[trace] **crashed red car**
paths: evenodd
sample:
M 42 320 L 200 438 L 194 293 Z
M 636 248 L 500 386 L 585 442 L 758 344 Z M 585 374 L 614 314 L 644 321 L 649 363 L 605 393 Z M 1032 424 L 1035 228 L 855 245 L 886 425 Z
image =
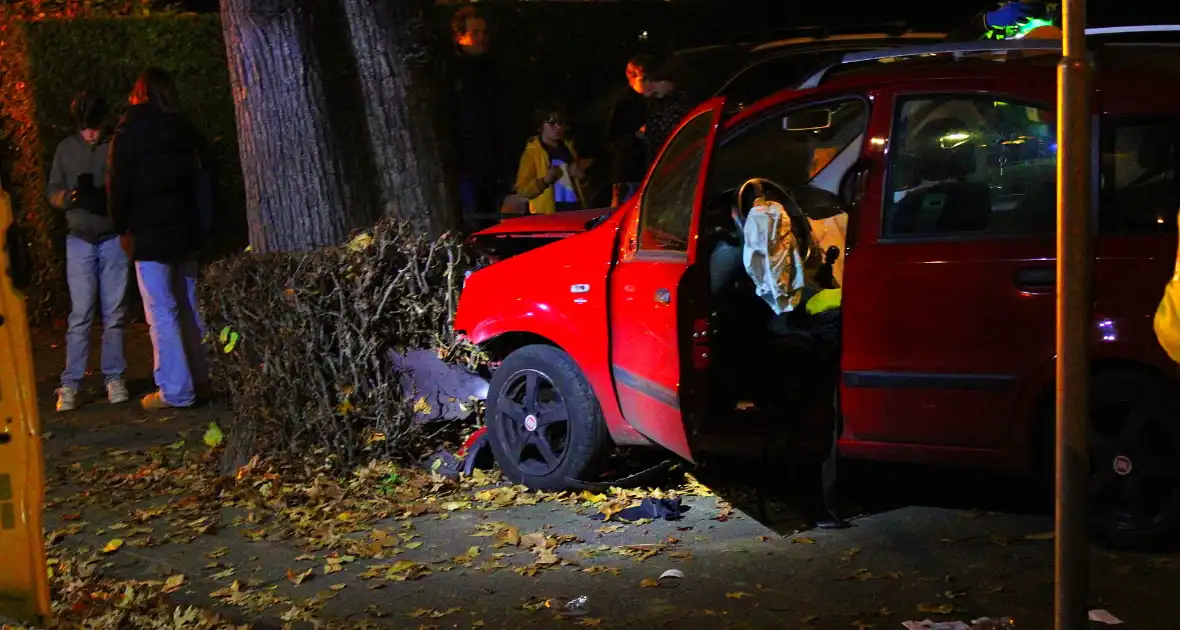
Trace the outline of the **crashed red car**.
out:
M 952 55 L 941 49 L 898 49 L 887 59 L 868 53 L 827 70 L 800 89 L 782 91 L 725 118 L 716 98 L 690 114 L 670 139 L 634 200 L 616 210 L 511 220 L 475 237 L 498 261 L 469 275 L 459 305 L 455 327 L 501 362 L 492 379 L 487 404 L 488 436 L 498 463 L 510 478 L 539 488 L 569 487 L 591 477 L 605 454 L 616 446 L 664 448 L 690 461 L 714 448 L 761 448 L 772 435 L 820 435 L 837 427 L 844 457 L 1052 473 L 1056 170 L 1056 53 L 1049 42 L 1012 42 Z M 1108 45 L 1097 50 L 1094 226 L 1092 446 L 1095 528 L 1109 543 L 1153 545 L 1180 530 L 1180 399 L 1175 367 L 1156 343 L 1151 320 L 1176 256 L 1176 215 L 1180 200 L 1180 90 L 1174 58 L 1154 48 Z M 805 214 L 804 228 L 838 215 L 847 222 L 839 259 L 830 266 L 842 295 L 837 343 L 824 345 L 806 330 L 774 329 L 775 314 L 754 296 L 741 261 L 742 233 L 734 218 L 750 205 L 741 191 L 750 182 Z

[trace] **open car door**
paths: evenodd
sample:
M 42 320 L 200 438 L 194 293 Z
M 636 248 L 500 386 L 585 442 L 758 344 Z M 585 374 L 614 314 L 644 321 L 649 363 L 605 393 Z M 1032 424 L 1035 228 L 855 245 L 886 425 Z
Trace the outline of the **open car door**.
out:
M 39 623 L 47 619 L 50 613 L 46 561 L 42 544 L 42 511 L 44 488 L 41 442 L 35 395 L 31 347 L 22 290 L 27 286 L 28 272 L 24 239 L 17 233 L 8 195 L 0 187 L 0 233 L 3 237 L 3 252 L 0 256 L 0 403 L 0 619 L 7 618 L 22 622 Z
M 697 236 L 706 172 L 714 145 L 724 98 L 714 98 L 690 113 L 671 137 L 648 176 L 638 202 L 624 226 L 618 258 L 610 280 L 610 316 L 612 370 L 623 415 L 630 425 L 658 444 L 691 461 L 693 460 L 685 424 L 689 410 L 681 407 L 689 386 L 704 382 L 698 377 L 709 361 L 701 333 L 707 334 L 706 313 L 698 312 L 706 287 L 691 280 L 704 274 L 687 274 L 696 259 Z

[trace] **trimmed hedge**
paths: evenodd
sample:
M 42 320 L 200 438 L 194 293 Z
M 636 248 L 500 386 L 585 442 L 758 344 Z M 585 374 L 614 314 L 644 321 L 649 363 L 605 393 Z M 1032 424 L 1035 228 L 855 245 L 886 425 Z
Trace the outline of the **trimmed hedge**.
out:
M 87 87 L 104 93 L 112 107 L 112 124 L 118 120 L 137 75 L 149 66 L 159 66 L 173 74 L 184 110 L 209 138 L 218 161 L 225 237 L 208 252 L 215 255 L 241 249 L 245 244 L 244 196 L 236 137 L 236 123 L 219 16 L 152 12 L 147 5 L 122 4 L 120 10 L 135 15 L 93 11 L 83 17 L 66 9 L 40 16 L 16 9 L 0 8 L 0 116 L 5 144 L 0 175 L 13 196 L 18 219 L 29 231 L 33 253 L 34 280 L 29 297 L 29 313 L 34 322 L 43 324 L 69 311 L 64 272 L 64 220 L 61 212 L 50 208 L 45 197 L 46 178 L 57 143 L 75 131 L 68 107 L 74 94 Z
M 460 289 L 472 261 L 458 237 L 448 234 L 434 240 L 422 235 L 410 224 L 386 218 L 341 246 L 306 252 L 238 255 L 207 267 L 197 288 L 211 337 L 213 382 L 232 399 L 232 422 L 224 469 L 231 472 L 257 454 L 281 458 L 314 452 L 324 454 L 331 465 L 347 469 L 369 458 L 417 455 L 431 436 L 414 417 L 427 400 L 408 400 L 386 352 L 434 348 L 445 361 L 475 370 L 486 362 L 480 350 L 456 336 L 452 324 Z

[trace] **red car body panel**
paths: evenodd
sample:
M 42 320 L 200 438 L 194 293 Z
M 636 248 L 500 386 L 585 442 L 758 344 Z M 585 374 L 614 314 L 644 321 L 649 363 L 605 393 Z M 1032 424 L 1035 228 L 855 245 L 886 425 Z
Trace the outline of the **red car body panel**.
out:
M 556 213 L 552 215 L 526 215 L 514 218 L 507 218 L 495 225 L 479 232 L 478 236 L 522 235 L 553 234 L 564 234 L 568 235 L 585 231 L 587 222 L 610 210 L 605 209 L 586 210 Z
M 897 96 L 920 93 L 993 95 L 1053 111 L 1056 97 L 1055 57 L 1011 63 L 897 64 L 835 74 L 817 89 L 779 92 L 720 124 L 722 131 L 786 104 L 857 93 L 870 99 L 871 109 L 862 158 L 870 168 L 859 204 L 851 210 L 844 273 L 841 397 L 845 419 L 840 451 L 851 457 L 1027 470 L 1044 428 L 1037 424 L 1053 397 L 1055 308 L 1053 284 L 1027 284 L 1016 276 L 1030 270 L 1045 275 L 1055 269 L 1055 236 L 899 241 L 880 238 L 887 161 Z M 694 261 L 695 247 L 680 259 L 636 256 L 637 203 L 631 202 L 594 229 L 472 274 L 460 303 L 457 327 L 481 343 L 510 332 L 527 332 L 550 340 L 573 356 L 596 391 L 612 435 L 621 444 L 645 443 L 643 436 L 691 460 L 681 401 L 685 372 L 707 365 L 678 333 L 688 325 L 675 317 L 684 271 Z M 1093 360 L 1098 364 L 1135 364 L 1174 374 L 1176 368 L 1156 342 L 1151 319 L 1175 262 L 1176 235 L 1096 235 L 1093 268 L 1094 331 Z M 1130 115 L 1176 117 L 1180 110 L 1180 83 L 1160 80 L 1158 72 L 1121 70 L 1098 75 L 1094 113 L 1104 117 Z M 519 220 L 518 228 L 553 232 L 585 219 L 560 216 Z M 592 282 L 592 290 L 574 304 L 568 288 L 572 282 Z M 657 289 L 669 290 L 671 307 L 655 306 L 651 298 Z M 508 222 L 488 231 L 503 234 L 516 229 Z M 692 235 L 700 217 L 699 190 Z
M 598 398 L 611 436 L 619 444 L 644 444 L 648 441 L 624 420 L 618 404 L 610 371 L 607 290 L 621 212 L 592 230 L 519 255 L 474 272 L 466 280 L 456 315 L 455 328 L 477 344 L 486 344 L 505 335 L 524 333 L 559 347 L 576 361 Z M 586 292 L 573 293 L 574 285 L 586 285 Z
M 693 456 L 681 407 L 682 355 L 692 351 L 681 347 L 681 332 L 685 327 L 682 317 L 689 316 L 682 307 L 682 279 L 696 256 L 698 221 L 694 220 L 689 228 L 686 253 L 666 252 L 644 247 L 649 228 L 639 235 L 639 244 L 634 237 L 639 208 L 638 204 L 629 208 L 625 234 L 611 278 L 611 359 L 618 397 L 624 416 L 636 429 L 657 443 L 690 461 Z M 704 192 L 707 172 L 724 99 L 712 99 L 688 116 L 682 126 L 699 116 L 711 116 L 710 131 L 704 140 L 703 155 L 699 167 L 701 173 L 694 192 L 694 206 L 699 209 Z M 690 160 L 696 149 L 671 157 L 677 161 Z M 681 169 L 683 164 L 657 162 L 661 169 Z

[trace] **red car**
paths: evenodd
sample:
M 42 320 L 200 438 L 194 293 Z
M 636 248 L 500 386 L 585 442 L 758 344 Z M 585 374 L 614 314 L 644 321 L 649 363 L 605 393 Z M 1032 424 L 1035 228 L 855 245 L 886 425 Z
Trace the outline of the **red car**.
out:
M 634 199 L 618 209 L 509 220 L 473 238 L 495 262 L 468 275 L 455 327 L 498 360 L 487 403 L 488 436 L 497 461 L 510 478 L 538 488 L 576 487 L 615 446 L 659 446 L 691 461 L 713 448 L 762 445 L 767 426 L 804 433 L 817 419 L 838 426 L 840 453 L 849 458 L 947 464 L 1052 474 L 1056 177 L 1056 41 L 966 44 L 954 55 L 938 47 L 862 54 L 813 77 L 804 88 L 779 92 L 726 119 L 720 98 L 705 103 L 681 122 Z M 1176 368 L 1155 341 L 1151 320 L 1176 258 L 1176 224 L 1180 198 L 1180 64 L 1163 48 L 1102 46 L 1097 54 L 1093 292 L 1092 453 L 1096 531 L 1118 545 L 1152 545 L 1180 530 L 1180 394 Z M 743 243 L 731 212 L 750 206 L 739 189 L 756 178 L 774 199 L 793 199 L 810 221 L 844 216 L 843 255 L 833 266 L 843 297 L 837 343 L 821 344 L 805 331 L 774 332 L 773 312 L 756 298 L 732 252 Z

